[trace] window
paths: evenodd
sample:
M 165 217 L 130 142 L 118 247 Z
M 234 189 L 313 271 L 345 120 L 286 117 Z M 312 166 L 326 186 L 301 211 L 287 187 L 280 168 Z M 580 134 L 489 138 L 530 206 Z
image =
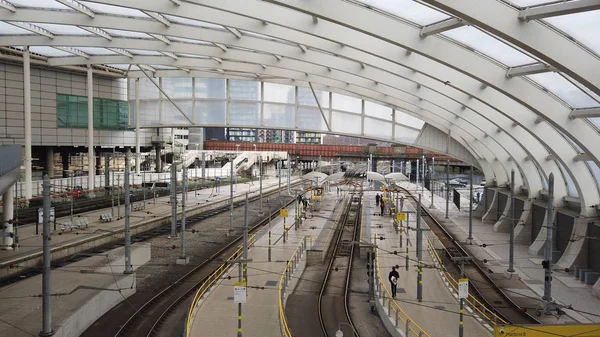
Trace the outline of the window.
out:
M 123 130 L 127 129 L 128 123 L 128 107 L 126 101 L 122 101 L 97 98 L 93 98 L 94 129 L 99 130 Z M 56 94 L 57 106 L 57 127 L 62 128 L 87 128 L 88 121 L 87 106 L 87 97 Z

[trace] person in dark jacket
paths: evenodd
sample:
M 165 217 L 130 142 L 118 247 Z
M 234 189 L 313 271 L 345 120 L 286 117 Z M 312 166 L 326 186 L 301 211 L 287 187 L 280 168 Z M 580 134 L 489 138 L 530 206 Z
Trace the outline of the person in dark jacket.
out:
M 379 206 L 380 200 L 381 198 L 379 194 L 377 193 L 375 198 L 376 200 L 376 206 Z
M 399 274 L 395 269 L 395 267 L 392 267 L 392 271 L 389 274 L 388 278 L 391 284 L 392 296 L 394 299 L 396 295 L 397 283 L 397 282 L 399 278 Z
M 383 216 L 385 211 L 385 202 L 382 200 L 380 203 L 380 207 L 381 211 L 380 215 Z

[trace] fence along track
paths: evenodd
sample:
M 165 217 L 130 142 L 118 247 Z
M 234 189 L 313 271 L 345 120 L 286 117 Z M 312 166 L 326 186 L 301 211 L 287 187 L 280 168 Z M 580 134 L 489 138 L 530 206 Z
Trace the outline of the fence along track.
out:
M 508 297 L 487 273 L 481 265 L 479 261 L 474 260 L 464 264 L 464 270 L 465 275 L 470 281 L 470 287 L 475 294 L 470 294 L 467 303 L 492 327 L 498 324 L 539 324 L 540 322 L 534 317 L 530 315 Z M 434 235 L 435 240 L 441 243 L 448 258 L 471 256 L 437 220 L 431 216 L 427 207 L 421 207 L 423 220 L 427 223 Z M 457 281 L 445 268 L 443 259 L 436 251 L 433 258 L 438 260 L 444 276 L 453 288 L 457 288 Z M 416 209 L 415 197 L 407 190 L 402 188 L 410 199 Z

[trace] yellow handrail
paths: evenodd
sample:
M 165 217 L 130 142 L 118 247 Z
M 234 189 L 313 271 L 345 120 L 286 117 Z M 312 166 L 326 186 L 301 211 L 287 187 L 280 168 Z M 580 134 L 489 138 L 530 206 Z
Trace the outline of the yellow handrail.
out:
M 240 258 L 243 252 L 243 246 L 240 246 L 233 254 L 210 275 L 208 277 L 204 283 L 200 286 L 196 292 L 189 310 L 186 322 L 186 337 L 190 336 L 191 327 L 193 322 L 195 312 L 197 308 L 197 304 L 204 295 L 221 277 L 229 268 L 232 264 L 229 262 L 236 260 Z M 248 243 L 249 247 L 255 243 L 256 239 L 256 234 L 252 234 L 249 236 Z
M 390 292 L 386 286 L 387 282 L 384 282 L 380 272 L 379 263 L 379 248 L 376 249 L 377 269 L 377 277 L 381 288 L 382 288 L 386 295 L 385 297 L 392 303 L 392 310 L 396 313 L 397 317 L 404 325 L 407 321 L 413 323 L 408 328 L 408 332 L 413 334 L 415 336 L 422 337 L 420 336 L 432 337 L 420 327 L 400 306 L 392 297 Z
M 469 296 L 466 300 L 467 304 L 472 308 L 479 313 L 482 318 L 488 322 L 493 327 L 497 324 L 507 324 L 507 322 L 490 310 L 486 305 L 482 303 L 470 293 Z M 445 269 L 441 259 L 437 251 L 433 247 L 434 244 L 433 239 L 439 241 L 439 238 L 434 234 L 427 237 L 428 243 L 428 249 L 432 256 L 437 266 L 444 275 L 444 276 L 454 291 L 458 293 L 458 281 Z M 483 307 L 483 311 L 479 309 Z
M 307 237 L 305 236 L 298 245 L 294 252 L 288 261 L 282 274 L 279 283 L 278 289 L 279 299 L 278 298 L 279 310 L 280 324 L 282 332 L 284 337 L 292 337 L 285 315 L 283 303 L 283 297 L 284 293 L 283 286 L 287 272 L 290 270 L 293 262 L 297 255 L 302 253 L 302 248 L 306 241 Z

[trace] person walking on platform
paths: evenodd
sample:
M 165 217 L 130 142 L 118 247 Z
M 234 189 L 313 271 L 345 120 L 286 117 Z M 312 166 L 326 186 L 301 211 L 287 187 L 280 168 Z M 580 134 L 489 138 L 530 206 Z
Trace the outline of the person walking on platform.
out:
M 389 277 L 388 277 L 391 284 L 392 296 L 394 299 L 396 295 L 397 286 L 397 282 L 399 277 L 399 273 L 395 270 L 395 267 L 392 267 L 392 271 L 389 273 Z
M 382 199 L 380 202 L 380 207 L 381 211 L 380 215 L 383 216 L 385 211 L 385 203 Z
M 375 198 L 376 202 L 376 206 L 379 206 L 380 202 L 380 198 L 381 198 L 379 194 L 377 193 Z

